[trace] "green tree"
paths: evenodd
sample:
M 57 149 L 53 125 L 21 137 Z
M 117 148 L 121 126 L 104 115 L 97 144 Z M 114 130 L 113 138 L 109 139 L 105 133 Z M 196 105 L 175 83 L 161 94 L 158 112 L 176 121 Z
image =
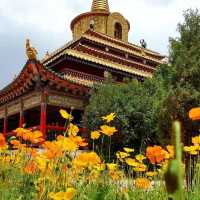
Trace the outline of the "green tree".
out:
M 159 84 L 162 88 L 167 90 L 164 98 L 160 99 L 159 106 L 157 107 L 158 113 L 157 117 L 159 118 L 157 127 L 158 132 L 164 135 L 170 135 L 171 131 L 171 125 L 173 121 L 178 119 L 182 122 L 184 135 L 185 143 L 187 143 L 193 131 L 197 129 L 198 124 L 191 121 L 188 116 L 188 112 L 192 107 L 199 106 L 200 100 L 200 80 L 199 76 L 200 72 L 200 15 L 198 10 L 187 10 L 184 14 L 184 22 L 178 25 L 178 30 L 181 35 L 177 38 L 170 38 L 170 48 L 169 65 L 161 66 L 157 73 L 155 74 L 154 81 L 158 79 L 161 84 Z
M 148 94 L 150 90 L 145 89 L 142 84 L 137 81 L 132 81 L 127 83 L 117 84 L 111 82 L 104 85 L 98 87 L 93 93 L 90 99 L 89 104 L 87 108 L 87 112 L 88 124 L 89 130 L 98 130 L 99 126 L 103 124 L 103 121 L 101 117 L 106 115 L 112 112 L 115 112 L 117 116 L 113 123 L 114 126 L 118 129 L 118 133 L 114 139 L 116 144 L 111 148 L 115 149 L 115 147 L 119 149 L 119 146 L 123 145 L 124 146 L 134 147 L 139 150 L 146 146 L 146 143 L 148 143 L 152 137 L 151 132 L 152 128 L 151 125 L 151 121 L 152 99 L 150 94 Z

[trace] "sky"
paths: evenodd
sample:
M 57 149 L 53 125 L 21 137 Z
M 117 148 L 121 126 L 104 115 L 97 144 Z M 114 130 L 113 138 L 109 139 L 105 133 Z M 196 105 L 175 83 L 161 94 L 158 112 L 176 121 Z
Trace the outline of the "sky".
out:
M 42 59 L 47 51 L 51 52 L 60 47 L 72 39 L 72 36 L 70 28 L 70 23 L 74 17 L 81 13 L 89 11 L 93 0 L 9 0 L 0 0 L 0 89 L 5 86 L 14 79 L 15 76 L 19 74 L 26 62 L 25 47 L 25 42 L 26 38 L 30 39 L 33 46 L 37 49 L 39 58 Z M 177 24 L 183 21 L 183 11 L 192 8 L 196 8 L 200 9 L 200 0 L 118 0 L 109 0 L 110 10 L 112 12 L 119 12 L 130 21 L 131 29 L 129 35 L 129 42 L 139 44 L 140 39 L 145 39 L 149 48 L 156 51 L 160 52 L 161 54 L 168 55 L 168 43 L 169 37 L 178 37 L 177 28 Z

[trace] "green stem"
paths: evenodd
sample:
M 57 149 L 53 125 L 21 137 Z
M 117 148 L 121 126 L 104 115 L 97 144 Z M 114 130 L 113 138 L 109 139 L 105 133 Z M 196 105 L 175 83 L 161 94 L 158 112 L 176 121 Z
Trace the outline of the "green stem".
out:
M 111 151 L 111 137 L 109 137 L 109 161 L 110 163 Z
M 182 152 L 181 135 L 181 126 L 180 122 L 176 121 L 175 120 L 174 126 L 175 138 L 176 154 L 176 159 L 178 163 L 177 176 L 178 174 L 178 189 L 175 195 L 175 200 L 184 200 L 184 193 L 183 189 L 184 185 L 183 175 L 182 162 Z
M 103 146 L 104 138 L 104 134 L 103 137 L 101 139 L 101 155 L 103 158 Z
M 94 146 L 95 148 L 94 143 L 94 139 L 93 142 L 93 152 L 94 150 Z

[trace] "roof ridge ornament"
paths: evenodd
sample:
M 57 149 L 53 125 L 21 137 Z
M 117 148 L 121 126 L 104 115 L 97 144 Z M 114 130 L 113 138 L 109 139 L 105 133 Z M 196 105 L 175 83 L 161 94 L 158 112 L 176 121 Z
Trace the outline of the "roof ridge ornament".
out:
M 108 0 L 93 0 L 91 11 L 94 12 L 100 11 L 103 12 L 101 11 L 105 12 L 109 12 L 109 7 Z
M 28 39 L 26 39 L 26 54 L 29 60 L 37 60 L 37 55 L 38 53 L 36 49 L 30 45 L 30 40 Z

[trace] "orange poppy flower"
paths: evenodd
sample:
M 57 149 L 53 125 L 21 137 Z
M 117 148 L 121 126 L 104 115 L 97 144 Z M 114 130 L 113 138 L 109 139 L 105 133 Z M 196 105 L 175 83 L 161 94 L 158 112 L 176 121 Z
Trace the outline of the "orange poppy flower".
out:
M 78 169 L 81 169 L 94 167 L 100 164 L 101 164 L 101 160 L 99 156 L 94 152 L 90 152 L 88 153 L 82 153 L 77 156 L 72 162 L 73 166 Z
M 37 164 L 35 162 L 31 161 L 29 162 L 28 162 L 24 169 L 25 173 L 30 174 L 34 174 L 35 173 L 37 168 Z
M 47 141 L 42 145 L 45 150 L 45 151 L 44 155 L 49 159 L 54 159 L 56 157 L 61 157 L 63 156 L 63 152 L 61 148 L 58 143 L 54 141 L 54 142 Z
M 165 151 L 161 148 L 163 147 L 157 146 L 156 145 L 152 147 L 147 147 L 146 153 L 146 157 L 149 159 L 152 164 L 158 164 L 162 162 L 165 158 Z
M 148 189 L 150 187 L 151 183 L 149 179 L 145 178 L 137 178 L 135 181 L 135 187 L 139 189 Z
M 84 140 L 86 139 L 81 138 L 83 137 L 77 136 L 69 136 L 69 139 L 75 143 L 80 147 L 85 147 L 89 144 Z
M 0 134 L 0 148 L 6 148 L 7 146 L 5 136 L 4 138 L 3 134 Z
M 18 140 L 11 140 L 10 143 L 11 144 L 13 145 L 13 148 L 18 148 L 16 149 L 21 148 L 27 146 L 24 144 L 20 144 L 22 143 Z
M 18 137 L 22 137 L 22 135 L 26 132 L 24 128 L 18 128 L 13 132 L 16 132 L 16 136 Z
M 44 140 L 42 132 L 38 131 L 34 131 L 31 135 L 30 140 L 31 143 L 36 144 L 43 142 Z
M 195 120 L 200 120 L 200 107 L 196 107 L 198 108 L 194 108 L 189 111 L 189 115 L 190 119 Z

